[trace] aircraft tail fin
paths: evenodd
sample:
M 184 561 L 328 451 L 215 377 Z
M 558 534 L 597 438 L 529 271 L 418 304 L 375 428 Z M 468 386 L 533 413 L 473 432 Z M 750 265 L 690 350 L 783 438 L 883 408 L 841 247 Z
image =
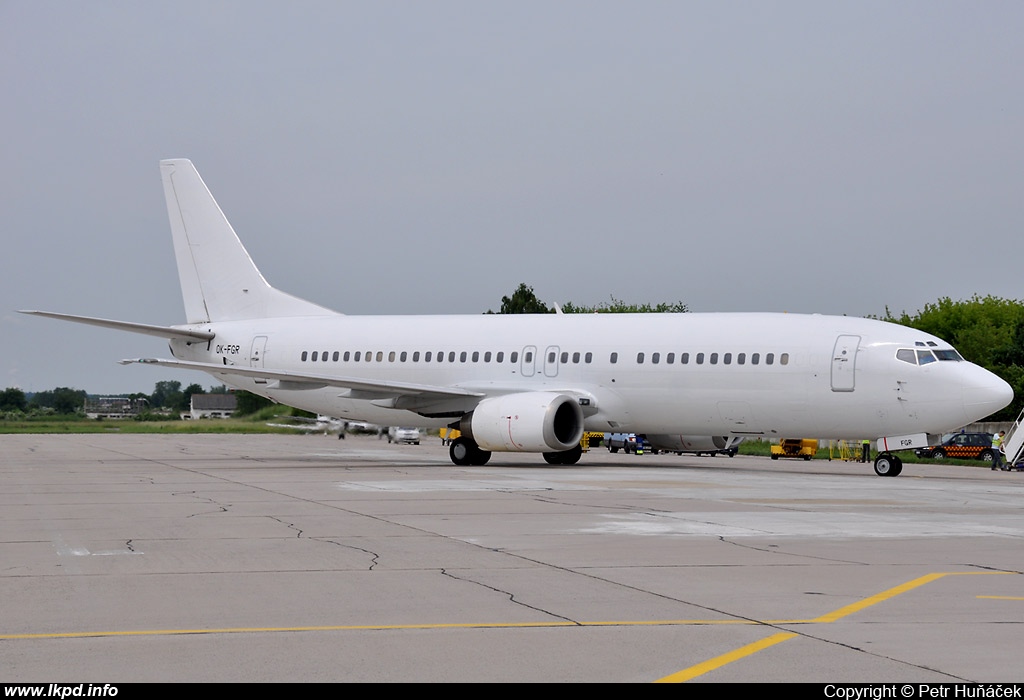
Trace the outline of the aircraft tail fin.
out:
M 215 321 L 242 320 L 270 317 L 336 315 L 334 311 L 280 291 L 269 285 L 257 268 L 192 163 L 185 159 L 161 160 L 161 172 L 187 320 L 191 324 Z

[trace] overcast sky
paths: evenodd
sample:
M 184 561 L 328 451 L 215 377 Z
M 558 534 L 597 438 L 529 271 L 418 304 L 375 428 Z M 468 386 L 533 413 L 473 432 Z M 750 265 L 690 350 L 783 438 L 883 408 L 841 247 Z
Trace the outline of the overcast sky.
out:
M 162 340 L 17 315 L 14 308 L 44 309 L 163 325 L 184 320 L 158 166 L 160 158 L 191 158 L 271 285 L 349 314 L 481 313 L 525 281 L 547 302 L 685 302 L 695 312 L 753 310 L 865 315 L 919 309 L 943 296 L 1021 296 L 1020 238 L 1024 221 L 1024 2 L 527 2 L 71 2 L 0 0 L 1 167 L 0 172 L 0 385 L 35 391 L 66 385 L 96 393 L 147 391 L 162 378 L 213 385 L 211 376 L 115 364 L 122 357 L 170 356 Z

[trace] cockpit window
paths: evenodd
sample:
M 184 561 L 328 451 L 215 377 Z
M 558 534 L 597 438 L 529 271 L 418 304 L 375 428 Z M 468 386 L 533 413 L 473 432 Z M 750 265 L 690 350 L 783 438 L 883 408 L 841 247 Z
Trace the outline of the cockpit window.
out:
M 897 359 L 911 364 L 917 364 L 917 361 L 915 351 L 911 349 L 899 349 L 896 355 Z
M 917 350 L 917 356 L 918 364 L 923 365 L 936 361 L 935 357 L 930 351 L 926 350 Z
M 957 351 L 950 349 L 945 350 L 937 349 L 933 352 L 940 361 L 963 361 L 963 359 Z

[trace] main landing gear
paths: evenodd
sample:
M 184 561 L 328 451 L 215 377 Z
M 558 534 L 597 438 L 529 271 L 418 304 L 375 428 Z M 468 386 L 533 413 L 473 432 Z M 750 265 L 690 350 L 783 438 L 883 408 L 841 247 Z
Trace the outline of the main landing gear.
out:
M 902 470 L 902 462 L 899 457 L 888 453 L 880 453 L 876 458 L 874 465 L 874 471 L 879 476 L 885 476 L 894 477 L 899 475 Z
M 480 449 L 474 441 L 464 437 L 459 437 L 451 442 L 449 451 L 451 461 L 458 466 L 482 466 L 486 464 L 491 456 L 491 452 Z
M 458 437 L 450 443 L 449 453 L 451 461 L 458 466 L 484 466 L 489 460 L 492 453 L 482 449 L 471 439 L 463 437 Z M 578 445 L 567 451 L 543 453 L 544 460 L 551 465 L 572 465 L 577 463 L 582 455 L 582 447 Z
M 569 465 L 576 464 L 580 459 L 582 455 L 582 445 L 577 445 L 568 451 L 554 452 L 547 452 L 542 454 L 546 462 L 551 465 Z

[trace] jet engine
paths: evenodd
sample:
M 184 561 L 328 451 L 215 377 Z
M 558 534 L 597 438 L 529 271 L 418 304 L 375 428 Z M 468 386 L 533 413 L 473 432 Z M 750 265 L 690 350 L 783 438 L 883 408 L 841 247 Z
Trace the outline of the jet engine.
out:
M 551 392 L 523 392 L 485 399 L 460 420 L 460 429 L 463 435 L 474 441 L 481 449 L 489 451 L 541 452 L 561 452 L 577 447 L 583 435 L 584 417 L 580 405 L 572 396 Z
M 742 441 L 743 437 L 677 435 L 665 434 L 646 434 L 646 442 L 652 446 L 659 449 L 672 452 L 685 452 L 712 453 L 720 450 L 733 449 Z

